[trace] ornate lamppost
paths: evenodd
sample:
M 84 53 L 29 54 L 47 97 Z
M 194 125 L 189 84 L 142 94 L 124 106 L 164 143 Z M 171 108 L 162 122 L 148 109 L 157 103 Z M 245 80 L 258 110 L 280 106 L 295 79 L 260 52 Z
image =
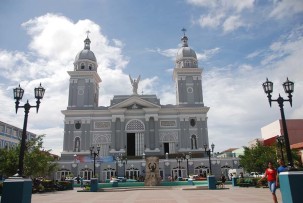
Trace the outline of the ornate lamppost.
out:
M 22 106 L 19 106 L 20 102 L 18 101 L 22 100 L 22 99 L 24 92 L 24 91 L 20 86 L 14 89 L 13 88 L 14 98 L 16 100 L 15 104 L 16 114 L 19 108 L 24 108 L 25 116 L 24 114 L 24 119 L 22 135 L 20 152 L 19 157 L 19 161 L 17 174 L 16 175 L 20 177 L 22 177 L 24 172 L 24 160 L 25 146 L 25 142 L 27 138 L 27 134 L 26 133 L 27 129 L 27 125 L 29 110 L 34 107 L 35 109 L 36 107 L 36 111 L 38 114 L 39 107 L 41 102 L 39 101 L 43 98 L 45 91 L 45 89 L 41 86 L 41 82 L 40 85 L 40 86 L 34 89 L 35 98 L 37 99 L 36 104 L 36 106 L 31 106 L 28 101 Z
M 188 159 L 189 161 L 192 157 L 192 155 L 190 151 L 188 154 L 183 154 L 184 159 L 186 159 L 187 169 L 187 177 L 189 177 L 189 170 Z
M 95 151 L 95 147 L 93 146 L 91 146 L 90 149 L 90 153 L 92 158 L 93 156 L 93 165 L 94 163 L 93 168 L 93 175 L 95 178 L 95 168 L 96 166 L 95 167 L 96 163 L 95 165 L 96 157 L 99 156 L 100 148 L 100 146 L 97 146 L 97 151 Z
M 281 136 L 277 135 L 276 140 L 280 148 L 281 160 L 285 163 L 283 151 L 284 140 L 284 136 L 282 134 Z
M 215 151 L 214 150 L 215 145 L 212 143 L 211 145 L 211 149 L 208 149 L 208 145 L 206 144 L 204 144 L 204 148 L 206 153 L 208 156 L 209 160 L 210 174 L 211 176 L 212 174 L 211 159 L 211 152 Z
M 288 99 L 285 99 L 279 95 L 279 97 L 275 100 L 272 99 L 271 96 L 272 97 L 271 93 L 273 92 L 273 82 L 272 82 L 267 79 L 265 80 L 267 81 L 262 84 L 265 94 L 266 92 L 269 102 L 271 108 L 271 102 L 275 101 L 276 102 L 277 102 L 280 108 L 281 117 L 282 121 L 282 125 L 284 136 L 285 145 L 288 162 L 288 166 L 291 168 L 293 168 L 294 167 L 293 162 L 293 160 L 291 152 L 289 140 L 287 127 L 286 122 L 283 105 L 284 102 L 287 101 L 291 104 L 289 105 L 292 106 L 292 94 L 294 90 L 294 83 L 288 80 L 288 77 L 286 81 L 286 82 L 283 83 L 283 87 L 286 94 L 288 94 Z
M 118 162 L 120 166 L 124 166 L 124 177 L 125 175 L 125 169 L 126 171 L 125 166 L 127 163 L 127 157 L 123 157 L 123 155 L 121 152 L 116 158 L 116 164 L 117 178 L 118 176 Z
M 179 178 L 183 177 L 181 175 L 181 165 L 180 167 L 181 163 L 182 161 L 183 163 L 184 157 L 182 156 L 180 157 L 176 157 L 176 159 L 178 166 L 178 178 Z

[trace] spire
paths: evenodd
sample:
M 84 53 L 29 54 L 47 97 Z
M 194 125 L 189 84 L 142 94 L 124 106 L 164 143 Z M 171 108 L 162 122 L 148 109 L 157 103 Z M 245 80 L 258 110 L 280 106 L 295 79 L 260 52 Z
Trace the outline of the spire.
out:
M 181 39 L 182 43 L 183 41 L 182 47 L 188 47 L 188 39 L 186 35 L 185 36 L 186 30 L 184 27 L 181 31 L 184 33 L 183 37 Z
M 84 43 L 84 49 L 90 50 L 90 44 L 91 42 L 88 35 L 89 35 L 90 31 L 85 32 L 87 33 L 87 37 L 84 41 L 85 45 Z

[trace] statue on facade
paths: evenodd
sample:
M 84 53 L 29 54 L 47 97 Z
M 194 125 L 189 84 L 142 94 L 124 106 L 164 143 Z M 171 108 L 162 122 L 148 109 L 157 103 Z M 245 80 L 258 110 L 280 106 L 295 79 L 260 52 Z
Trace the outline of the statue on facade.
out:
M 133 88 L 133 94 L 139 94 L 137 93 L 138 85 L 140 80 L 140 76 L 139 74 L 138 78 L 133 80 L 129 74 L 130 81 Z

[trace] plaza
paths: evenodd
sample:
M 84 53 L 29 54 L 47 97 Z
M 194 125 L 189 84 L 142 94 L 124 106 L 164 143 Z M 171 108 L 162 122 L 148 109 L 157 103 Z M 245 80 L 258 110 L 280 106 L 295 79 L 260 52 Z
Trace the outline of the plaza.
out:
M 130 189 L 132 188 L 106 190 L 106 192 L 76 192 L 81 188 L 76 188 L 73 190 L 53 192 L 52 193 L 32 194 L 32 203 L 84 203 L 127 203 L 155 203 L 153 202 L 162 203 L 193 203 L 197 202 L 220 203 L 235 203 L 239 202 L 252 203 L 265 203 L 272 202 L 271 195 L 268 188 L 249 188 L 233 187 L 228 185 L 223 189 L 212 190 L 204 189 L 197 189 L 194 187 L 189 186 L 185 187 L 166 187 L 164 188 L 158 187 L 150 189 L 149 188 L 141 189 Z M 279 202 L 282 202 L 279 188 L 276 193 Z

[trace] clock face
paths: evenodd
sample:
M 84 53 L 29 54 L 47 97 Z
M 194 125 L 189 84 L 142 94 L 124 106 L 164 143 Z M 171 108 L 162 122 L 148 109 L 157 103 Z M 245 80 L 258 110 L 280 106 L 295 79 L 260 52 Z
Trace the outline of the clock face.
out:
M 192 87 L 188 87 L 187 90 L 188 93 L 193 93 L 193 88 Z

